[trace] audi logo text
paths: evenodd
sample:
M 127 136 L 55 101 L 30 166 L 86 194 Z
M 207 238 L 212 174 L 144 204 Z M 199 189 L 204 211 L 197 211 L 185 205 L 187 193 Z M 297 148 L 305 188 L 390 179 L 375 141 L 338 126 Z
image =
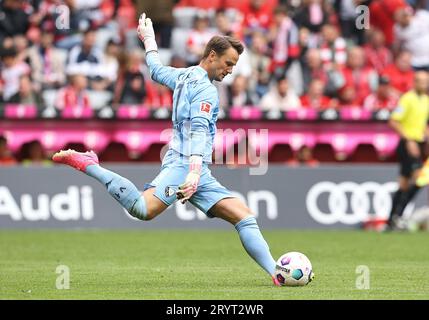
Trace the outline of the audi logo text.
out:
M 370 217 L 383 219 L 387 219 L 391 208 L 391 194 L 397 190 L 398 184 L 395 182 L 389 182 L 382 184 L 375 182 L 371 182 L 357 183 L 349 181 L 338 183 L 323 181 L 312 186 L 307 195 L 306 200 L 306 206 L 309 213 L 312 218 L 319 223 L 328 225 L 337 223 L 341 223 L 351 225 L 363 222 Z M 319 207 L 322 206 L 328 210 L 325 212 Z M 327 203 L 322 202 L 327 198 Z

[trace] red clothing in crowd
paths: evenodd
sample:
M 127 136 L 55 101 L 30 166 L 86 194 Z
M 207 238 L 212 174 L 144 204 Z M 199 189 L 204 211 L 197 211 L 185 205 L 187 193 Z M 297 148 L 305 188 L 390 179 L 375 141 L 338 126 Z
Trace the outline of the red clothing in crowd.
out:
M 376 73 L 381 73 L 383 69 L 385 69 L 392 61 L 392 56 L 391 52 L 387 47 L 383 47 L 376 50 L 372 47 L 368 45 L 364 45 L 364 51 L 367 63 L 367 66 L 373 68 L 378 72 Z
M 0 158 L 0 166 L 8 166 L 15 165 L 17 163 L 15 159 L 11 156 L 6 156 L 2 158 Z
M 322 96 L 321 97 L 316 99 L 312 99 L 307 95 L 303 95 L 305 96 L 300 97 L 302 107 L 307 108 L 311 108 L 319 110 L 323 110 L 329 108 L 331 103 L 330 97 Z
M 398 98 L 399 98 L 397 94 L 392 93 L 387 97 L 381 97 L 376 93 L 371 93 L 365 100 L 362 106 L 366 109 L 373 111 L 384 109 L 391 111 L 395 108 L 397 107 Z
M 172 108 L 173 102 L 172 92 L 168 89 L 150 81 L 146 81 L 146 85 L 147 95 L 145 101 L 145 105 L 151 108 L 166 107 L 170 109 Z
M 311 159 L 304 161 L 300 161 L 296 159 L 292 159 L 287 161 L 286 160 L 286 164 L 293 167 L 304 166 L 315 167 L 319 165 L 321 163 L 316 159 Z
M 325 41 L 320 45 L 320 54 L 324 68 L 328 70 L 332 69 L 333 65 L 342 66 L 346 64 L 347 56 L 347 43 L 343 38 L 339 37 L 331 44 Z
M 348 67 L 344 67 L 341 71 L 345 81 L 345 85 L 342 87 L 346 87 L 350 86 L 354 87 L 356 95 L 356 100 L 360 105 L 368 95 L 372 92 L 371 85 L 370 81 L 372 76 L 376 77 L 376 73 L 374 69 L 368 67 L 364 67 L 358 70 L 354 70 Z
M 287 61 L 290 59 L 298 57 L 300 49 L 299 48 L 299 32 L 297 27 L 294 23 L 293 20 L 286 16 L 282 21 L 278 29 L 276 37 L 273 42 L 273 48 L 272 65 L 270 68 L 271 72 L 274 72 L 277 67 L 284 67 Z
M 322 67 L 318 69 L 309 70 L 310 80 L 315 79 L 321 80 L 325 86 L 328 84 L 329 79 L 328 72 Z
M 76 89 L 71 86 L 68 86 L 60 90 L 59 95 L 57 102 L 57 106 L 59 109 L 72 108 L 90 108 L 90 103 L 89 98 L 85 91 L 77 92 Z
M 395 11 L 400 8 L 405 7 L 407 4 L 405 0 L 376 0 L 371 3 L 369 7 L 370 15 L 370 22 L 373 26 L 378 28 L 384 33 L 387 46 L 391 46 L 394 40 L 393 27 L 395 23 L 394 19 Z
M 387 76 L 390 80 L 391 85 L 396 89 L 402 93 L 404 93 L 408 91 L 413 87 L 414 79 L 414 71 L 411 69 L 405 72 L 399 70 L 395 64 L 391 64 L 385 68 L 382 72 L 382 76 L 383 75 Z
M 135 19 L 136 15 L 136 10 L 135 6 L 134 1 L 130 0 L 119 0 L 119 6 L 117 10 L 117 15 L 114 20 L 120 22 L 121 28 L 132 29 L 136 28 L 139 22 Z M 100 8 L 104 15 L 98 23 L 102 24 L 112 19 L 115 7 L 115 1 L 109 0 L 111 1 L 101 1 Z
M 260 9 L 256 9 L 252 8 L 249 1 L 244 4 L 241 9 L 244 15 L 243 26 L 245 28 L 259 28 L 263 29 L 268 30 L 272 23 L 273 13 L 273 9 L 277 6 L 278 0 L 269 0 L 262 5 Z
M 241 9 L 244 5 L 248 4 L 249 0 L 181 0 L 177 3 L 176 7 L 194 7 L 207 10 L 210 9 L 215 9 L 230 8 Z

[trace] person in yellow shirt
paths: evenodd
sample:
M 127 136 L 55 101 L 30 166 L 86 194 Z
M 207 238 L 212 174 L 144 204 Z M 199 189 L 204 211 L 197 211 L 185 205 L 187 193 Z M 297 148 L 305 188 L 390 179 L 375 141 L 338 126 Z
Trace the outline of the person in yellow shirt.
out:
M 429 167 L 429 161 L 425 162 L 425 167 L 421 171 L 425 149 L 425 145 L 429 140 L 429 132 L 427 124 L 429 119 L 429 98 L 428 94 L 429 84 L 429 74 L 425 71 L 419 71 L 415 73 L 414 82 L 414 88 L 401 96 L 396 109 L 392 112 L 389 122 L 392 129 L 399 134 L 400 140 L 397 149 L 397 154 L 400 166 L 399 187 L 393 196 L 392 202 L 392 206 L 387 225 L 388 230 L 400 228 L 400 223 L 403 212 L 408 203 L 411 201 L 421 188 L 429 183 L 429 173 L 426 178 L 423 174 Z

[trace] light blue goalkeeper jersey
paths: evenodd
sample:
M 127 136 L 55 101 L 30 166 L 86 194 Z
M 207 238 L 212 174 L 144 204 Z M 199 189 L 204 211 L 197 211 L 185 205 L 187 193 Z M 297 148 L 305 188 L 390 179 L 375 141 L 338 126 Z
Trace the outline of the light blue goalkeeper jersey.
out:
M 157 82 L 167 86 L 174 91 L 173 100 L 172 120 L 173 124 L 173 136 L 169 144 L 170 149 L 174 150 L 185 156 L 196 155 L 202 155 L 204 163 L 212 163 L 212 157 L 213 143 L 216 132 L 216 122 L 219 110 L 219 99 L 217 90 L 208 77 L 207 72 L 199 66 L 194 66 L 187 68 L 176 68 L 162 65 L 157 52 L 153 51 L 147 54 L 146 61 L 149 68 L 152 79 Z

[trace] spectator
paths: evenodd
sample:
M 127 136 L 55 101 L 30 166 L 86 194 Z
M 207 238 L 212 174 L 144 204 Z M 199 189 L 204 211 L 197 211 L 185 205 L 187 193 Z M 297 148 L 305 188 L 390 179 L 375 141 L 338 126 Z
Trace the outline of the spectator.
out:
M 413 87 L 414 77 L 414 71 L 411 65 L 411 53 L 407 51 L 400 51 L 395 59 L 393 64 L 391 64 L 384 69 L 382 73 L 383 75 L 387 76 L 390 80 L 392 87 L 397 90 L 399 94 L 404 93 L 408 91 Z
M 391 47 L 394 41 L 394 36 L 393 29 L 395 22 L 395 12 L 399 9 L 406 6 L 406 0 L 373 0 L 369 6 L 371 16 L 370 21 L 372 27 L 380 29 L 383 33 L 385 37 L 386 46 Z
M 397 11 L 396 17 L 396 23 L 394 27 L 395 41 L 395 50 L 404 49 L 411 52 L 411 65 L 416 70 L 422 70 L 429 71 L 429 13 L 425 10 L 419 10 L 413 15 L 412 9 L 409 7 L 405 7 Z
M 378 83 L 378 87 L 376 92 L 371 94 L 365 98 L 363 105 L 365 109 L 373 111 L 377 111 L 382 109 L 390 111 L 397 107 L 398 99 L 399 101 L 399 96 L 395 90 L 391 86 L 389 78 L 385 76 L 380 76 Z
M 241 13 L 238 10 L 234 12 L 234 17 L 228 16 L 225 9 L 217 9 L 215 16 L 215 26 L 217 30 L 220 34 L 234 37 L 241 40 L 243 39 L 242 21 L 243 17 Z
M 279 76 L 285 74 L 291 62 L 299 56 L 298 29 L 292 19 L 288 17 L 286 6 L 278 6 L 274 11 L 274 22 L 270 30 L 270 38 L 273 43 L 273 47 L 271 71 L 274 75 Z
M 32 14 L 29 18 L 31 26 L 36 28 L 45 32 L 52 32 L 54 29 L 56 16 L 55 18 L 56 10 L 59 5 L 63 4 L 62 0 L 42 0 L 38 1 L 33 1 L 34 6 Z
M 340 88 L 350 87 L 354 87 L 357 101 L 357 104 L 361 104 L 366 97 L 372 92 L 374 92 L 377 86 L 378 77 L 375 70 L 366 66 L 364 52 L 361 47 L 355 46 L 357 47 L 350 48 L 348 52 L 347 66 L 340 69 L 340 72 L 335 74 L 334 77 L 338 77 L 338 80 L 341 85 Z
M 250 46 L 251 36 L 254 31 L 258 31 L 267 32 L 272 24 L 272 16 L 273 10 L 277 5 L 276 1 L 256 0 L 250 0 L 244 4 L 241 10 L 244 16 L 243 23 L 243 33 L 246 46 Z
M 170 66 L 174 67 L 175 68 L 186 68 L 186 62 L 184 58 L 183 58 L 179 55 L 172 55 L 171 59 L 170 60 Z M 149 70 L 148 73 L 149 75 Z
M 144 100 L 146 96 L 145 79 L 142 70 L 142 56 L 141 51 L 132 51 L 128 56 L 124 71 L 122 72 L 119 80 L 117 81 L 121 84 L 117 87 L 120 89 L 119 98 L 120 96 L 119 102 L 125 104 L 143 104 Z
M 55 27 L 54 31 L 56 35 L 55 43 L 58 48 L 69 50 L 80 43 L 82 39 L 81 32 L 85 33 L 90 30 L 94 30 L 101 27 L 106 22 L 105 17 L 101 9 L 101 7 L 103 0 L 63 0 L 63 3 L 68 7 L 68 11 L 64 11 L 55 7 L 55 14 L 59 14 L 59 16 L 54 16 L 55 25 L 49 27 Z M 66 25 L 59 28 L 56 26 L 65 22 Z M 130 15 L 130 20 L 134 19 L 134 15 Z M 104 43 L 99 45 L 104 48 Z M 68 19 L 63 19 L 66 15 Z
M 239 76 L 235 77 L 233 82 L 228 91 L 228 107 L 245 106 L 252 106 L 256 105 L 258 100 L 252 92 L 248 88 L 248 79 L 240 74 Z
M 392 62 L 392 56 L 391 52 L 385 45 L 385 41 L 384 34 L 378 29 L 372 29 L 368 33 L 369 42 L 364 46 L 364 51 L 366 58 L 367 62 L 367 66 L 373 68 L 380 74 L 384 68 Z
M 0 166 L 7 166 L 16 164 L 16 160 L 8 148 L 7 144 L 7 140 L 4 136 L 0 136 Z
M 63 48 L 69 50 L 73 46 L 79 43 L 81 39 L 81 35 L 73 35 L 78 32 L 78 27 L 75 22 L 73 8 L 69 6 L 65 7 L 66 3 L 62 0 L 43 0 L 38 7 L 36 12 L 30 17 L 33 33 L 52 33 L 54 42 L 58 45 L 64 43 Z M 57 23 L 64 23 L 64 28 L 57 28 Z M 63 19 L 64 15 L 68 15 L 69 19 L 67 20 Z M 68 8 L 69 12 L 66 11 Z
M 87 20 L 88 25 L 86 25 L 84 30 L 88 29 L 86 27 L 90 25 L 98 25 L 96 21 L 100 20 L 100 6 L 104 0 L 65 0 L 66 5 L 73 9 L 80 14 Z
M 7 38 L 11 38 L 17 35 L 25 35 L 28 30 L 29 26 L 29 16 L 23 9 L 23 2 L 16 0 L 3 0 L 0 4 L 0 10 L 1 14 L 0 23 L 0 44 Z
M 67 65 L 66 69 L 68 74 L 74 74 L 79 73 L 87 76 L 90 81 L 97 81 L 103 76 L 102 69 L 102 64 L 104 57 L 103 52 L 95 46 L 96 36 L 96 30 L 88 29 L 90 30 L 85 31 L 81 44 L 73 47 L 69 53 Z
M 335 107 L 335 105 L 331 99 L 324 95 L 324 84 L 322 80 L 318 79 L 313 79 L 310 83 L 307 94 L 301 97 L 301 103 L 302 107 L 315 109 L 317 110 L 321 110 L 333 107 Z
M 53 163 L 47 158 L 44 150 L 42 145 L 41 145 L 40 141 L 36 140 L 32 140 L 34 141 L 31 141 L 23 147 L 22 154 L 22 163 L 24 166 L 37 165 L 49 166 Z
M 187 40 L 187 49 L 186 47 L 188 53 L 186 57 L 187 62 L 188 66 L 198 64 L 203 54 L 205 46 L 214 34 L 209 28 L 209 19 L 208 15 L 204 12 L 200 12 L 194 19 L 193 25 L 193 29 L 191 31 Z
M 172 0 L 149 1 L 119 0 L 103 0 L 98 8 L 101 12 L 100 17 L 96 23 L 97 26 L 105 27 L 116 34 L 111 34 L 111 37 L 121 34 L 121 35 L 125 32 L 130 29 L 134 30 L 137 26 L 141 12 L 149 12 L 153 13 L 153 17 L 152 22 L 155 23 L 156 18 L 154 10 L 162 9 L 168 11 L 163 14 L 171 15 L 171 8 L 165 5 L 166 2 L 170 2 Z M 147 4 L 149 5 L 154 4 L 153 8 L 140 7 Z
M 328 23 L 325 25 L 330 25 L 337 26 L 339 29 L 340 27 L 339 18 L 338 13 L 335 8 L 334 4 L 335 0 L 324 0 L 323 5 L 324 9 L 327 13 L 328 15 Z
M 299 62 L 302 64 L 306 56 L 308 50 L 311 48 L 317 47 L 318 43 L 317 39 L 316 41 L 312 40 L 312 38 L 310 32 L 307 28 L 301 27 L 298 32 L 298 36 L 299 56 Z
M 322 27 L 322 32 L 320 42 L 320 53 L 322 61 L 324 68 L 328 71 L 332 70 L 336 67 L 340 67 L 344 66 L 347 60 L 347 48 L 346 41 L 340 36 L 338 31 L 336 27 L 329 24 L 327 24 Z
M 88 80 L 84 74 L 75 74 L 70 76 L 70 84 L 63 88 L 58 91 L 57 97 L 55 106 L 60 110 L 65 110 L 78 109 L 82 110 L 91 108 L 89 98 L 86 89 L 88 84 Z
M 179 0 L 177 1 L 176 7 L 194 7 L 207 10 L 212 9 L 232 8 L 239 10 L 243 10 L 243 7 L 248 7 L 249 0 Z M 276 0 L 265 0 L 270 7 L 274 7 L 278 1 Z
M 111 39 L 108 42 L 106 46 L 105 51 L 101 65 L 101 69 L 102 71 L 101 76 L 97 81 L 93 81 L 91 88 L 94 90 L 106 90 L 112 92 L 114 91 L 114 87 L 118 76 L 119 64 L 120 48 L 118 43 Z
M 323 67 L 321 56 L 321 50 L 313 48 L 308 50 L 304 60 L 300 62 L 303 76 L 303 84 L 304 88 L 308 88 L 312 79 L 320 79 L 325 87 L 328 83 L 328 79 L 329 79 L 327 71 Z
M 5 37 L 3 41 L 1 46 L 0 47 L 2 50 L 6 49 L 10 49 L 14 48 L 14 42 L 13 38 L 9 37 Z
M 349 84 L 345 84 L 342 88 L 339 89 L 338 93 L 339 103 L 338 107 L 340 107 L 361 106 L 361 103 L 358 97 L 358 95 L 354 86 Z
M 146 81 L 147 94 L 145 102 L 145 105 L 152 109 L 161 108 L 172 109 L 172 105 L 173 101 L 172 92 L 169 88 L 156 82 L 152 81 Z
M 270 91 L 261 98 L 260 105 L 263 111 L 267 111 L 276 110 L 280 111 L 284 111 L 295 110 L 301 107 L 301 104 L 299 98 L 289 87 L 287 78 L 284 76 L 278 78 L 275 85 L 271 87 Z
M 170 48 L 170 43 L 173 23 L 174 21 L 172 12 L 174 5 L 178 0 L 156 0 L 154 1 L 130 1 L 132 7 L 135 6 L 137 14 L 139 15 L 143 12 L 149 13 L 153 24 L 156 35 L 158 45 L 162 48 Z M 135 21 L 139 20 L 137 18 Z
M 319 165 L 319 161 L 313 157 L 313 152 L 311 148 L 305 145 L 302 146 L 302 147 L 297 150 L 294 154 L 294 158 L 288 161 L 287 160 L 287 165 L 292 166 L 298 166 L 303 165 L 307 166 L 314 167 Z
M 20 76 L 19 85 L 19 91 L 15 95 L 10 98 L 9 102 L 14 103 L 16 103 L 26 105 L 33 105 L 40 106 L 42 103 L 41 97 L 33 90 L 33 85 L 31 80 L 29 76 L 25 75 Z
M 428 10 L 429 12 L 429 4 L 428 0 L 407 0 L 408 3 L 413 6 L 416 10 L 420 10 L 420 9 L 424 10 Z
M 352 41 L 356 45 L 364 45 L 364 28 L 356 28 L 356 20 L 359 12 L 355 9 L 360 5 L 367 5 L 371 2 L 368 0 L 334 0 L 334 6 L 339 16 L 339 20 L 343 37 Z
M 270 58 L 266 55 L 268 48 L 267 40 L 261 32 L 254 32 L 252 36 L 252 45 L 249 51 L 249 57 L 252 73 L 250 77 L 248 78 L 249 82 L 249 88 L 257 94 L 259 98 L 263 96 L 268 91 L 270 78 L 271 75 L 269 71 L 269 67 L 271 63 Z
M 65 84 L 65 68 L 64 61 L 60 52 L 53 45 L 53 34 L 45 31 L 41 36 L 40 44 L 32 46 L 29 50 L 29 60 L 32 67 L 32 78 L 36 91 L 40 92 L 41 90 L 50 89 L 56 89 Z
M 230 20 L 226 14 L 225 9 L 219 9 L 216 11 L 215 18 L 215 26 L 219 34 L 227 36 L 235 36 L 234 33 L 232 25 Z
M 308 0 L 303 2 L 302 6 L 298 9 L 294 15 L 294 20 L 296 24 L 299 28 L 303 27 L 309 30 L 313 34 L 319 34 L 321 30 L 322 26 L 328 22 L 328 13 L 324 9 L 323 4 L 323 0 Z
M 177 3 L 176 7 L 194 7 L 207 10 L 212 9 L 219 9 L 223 8 L 224 4 L 224 0 L 178 0 L 180 1 L 176 1 Z
M 2 96 L 4 102 L 8 102 L 13 96 L 19 92 L 20 80 L 21 75 L 27 75 L 31 72 L 29 65 L 24 62 L 17 61 L 17 54 L 14 48 L 9 49 L 4 49 L 1 55 L 2 57 L 3 68 L 1 72 L 1 77 L 0 81 L 3 82 L 3 92 Z
M 29 49 L 29 43 L 27 39 L 24 35 L 17 35 L 13 37 L 14 47 L 16 49 L 17 53 L 17 57 L 16 57 L 19 62 L 22 62 L 29 63 L 28 53 Z

